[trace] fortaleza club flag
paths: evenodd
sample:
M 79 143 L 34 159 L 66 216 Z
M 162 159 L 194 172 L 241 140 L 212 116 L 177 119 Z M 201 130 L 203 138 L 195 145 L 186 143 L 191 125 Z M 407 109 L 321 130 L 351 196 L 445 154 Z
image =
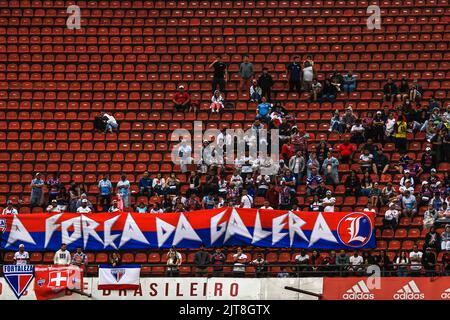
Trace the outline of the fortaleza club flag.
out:
M 66 290 L 74 290 L 81 291 L 83 287 L 83 271 L 78 266 L 70 265 L 66 266 L 54 265 L 35 265 L 35 276 L 34 289 L 37 300 L 46 300 L 64 296 Z
M 14 293 L 18 300 L 25 292 L 27 288 L 32 281 L 34 276 L 34 265 L 3 265 L 3 275 L 5 279 Z
M 7 226 L 2 239 L 6 250 L 17 250 L 20 243 L 24 243 L 29 251 L 57 251 L 62 243 L 66 243 L 70 251 L 80 247 L 90 250 L 143 250 L 151 248 L 169 248 L 174 245 L 181 248 L 197 248 L 201 242 L 207 247 L 245 245 L 260 247 L 271 247 L 321 249 L 350 249 L 375 248 L 374 214 L 370 212 L 304 212 L 280 210 L 267 210 L 226 208 L 180 213 L 145 214 L 141 213 L 113 213 L 79 214 L 72 213 L 56 214 L 27 214 L 9 215 L 5 218 Z
M 109 265 L 99 265 L 99 271 L 98 290 L 138 290 L 140 283 L 140 269 L 141 269 L 139 265 L 129 265 L 117 267 L 113 267 Z

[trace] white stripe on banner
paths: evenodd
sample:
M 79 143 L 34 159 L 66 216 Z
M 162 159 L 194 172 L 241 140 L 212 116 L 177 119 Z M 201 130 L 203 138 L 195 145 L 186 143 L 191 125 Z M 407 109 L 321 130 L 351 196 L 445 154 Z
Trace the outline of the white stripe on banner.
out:
M 116 267 L 100 266 L 99 273 L 98 290 L 114 290 L 131 289 L 135 289 L 139 288 L 140 278 L 140 266 L 126 266 Z

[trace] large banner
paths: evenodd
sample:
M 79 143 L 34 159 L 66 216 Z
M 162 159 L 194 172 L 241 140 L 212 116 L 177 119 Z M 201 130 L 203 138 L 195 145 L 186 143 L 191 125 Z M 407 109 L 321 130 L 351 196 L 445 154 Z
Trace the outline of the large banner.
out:
M 450 300 L 450 277 L 437 277 L 433 278 L 427 277 L 381 277 L 376 281 L 372 278 L 347 277 L 349 278 L 324 278 L 323 283 L 323 299 L 328 300 Z
M 144 214 L 140 213 L 58 214 L 29 214 L 9 215 L 1 218 L 6 225 L 6 229 L 2 236 L 2 247 L 8 250 L 17 250 L 20 243 L 24 243 L 27 251 L 57 251 L 62 243 L 66 243 L 70 251 L 80 247 L 91 251 L 100 250 L 134 249 L 139 250 L 154 248 L 168 248 L 174 245 L 180 248 L 197 248 L 201 242 L 208 247 L 246 245 L 262 247 L 304 248 L 313 249 L 356 249 L 376 247 L 373 213 L 347 212 L 299 212 L 295 211 L 223 208 L 182 213 Z
M 62 294 L 55 298 L 55 300 L 168 300 L 317 300 L 317 297 L 284 289 L 286 286 L 293 287 L 318 294 L 322 294 L 322 278 L 205 278 L 164 278 L 140 278 L 139 287 L 135 290 L 98 290 L 99 278 L 83 278 L 83 293 L 92 294 L 91 298 L 67 290 Z M 2 277 L 0 277 L 0 300 L 17 300 L 15 294 Z M 32 281 L 19 300 L 37 300 L 35 289 L 36 284 Z

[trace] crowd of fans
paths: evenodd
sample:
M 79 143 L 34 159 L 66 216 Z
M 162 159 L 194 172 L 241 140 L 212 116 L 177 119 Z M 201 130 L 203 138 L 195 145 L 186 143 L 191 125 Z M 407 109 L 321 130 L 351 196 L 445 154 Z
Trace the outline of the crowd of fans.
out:
M 450 103 L 445 106 L 433 99 L 423 105 L 423 90 L 416 78 L 411 83 L 404 77 L 398 87 L 393 79 L 388 79 L 383 88 L 383 107 L 379 110 L 358 113 L 350 103 L 342 110 L 336 110 L 330 119 L 329 132 L 342 134 L 342 140 L 334 142 L 323 139 L 314 145 L 315 132 L 306 132 L 280 102 L 273 101 L 272 88 L 275 82 L 266 67 L 258 77 L 247 55 L 239 67 L 239 90 L 248 92 L 249 100 L 256 104 L 255 120 L 251 128 L 257 141 L 270 145 L 270 139 L 259 139 L 261 129 L 278 129 L 280 142 L 279 162 L 274 163 L 273 158 L 262 154 L 253 158 L 248 151 L 234 160 L 234 165 L 230 166 L 225 161 L 212 157 L 219 147 L 223 151 L 232 146 L 230 136 L 225 129 L 215 139 L 215 148 L 210 140 L 203 141 L 200 161 L 193 162 L 191 145 L 181 144 L 179 151 L 183 178 L 175 173 L 164 176 L 160 173 L 152 175 L 148 172 L 142 173 L 137 184 L 133 185 L 124 173 L 118 182 L 111 182 L 108 173 L 98 179 L 98 194 L 90 194 L 85 184 L 74 182 L 65 187 L 57 176 L 37 173 L 31 183 L 30 208 L 44 206 L 46 212 L 115 212 L 131 208 L 138 213 L 181 212 L 227 206 L 246 208 L 323 211 L 328 212 L 338 211 L 342 204 L 338 202 L 340 196 L 367 197 L 367 204 L 364 210 L 383 216 L 383 229 L 396 229 L 402 217 L 414 218 L 424 211 L 423 227 L 429 229 L 434 245 L 424 248 L 425 254 L 408 255 L 402 252 L 392 263 L 401 270 L 401 264 L 409 264 L 425 258 L 430 247 L 434 251 L 450 250 L 450 234 L 447 228 L 439 235 L 435 229 L 450 222 L 449 200 L 450 184 L 448 172 L 436 172 L 439 164 L 450 161 L 449 133 L 450 123 Z M 357 76 L 350 71 L 343 75 L 335 71 L 322 82 L 318 80 L 312 56 L 301 62 L 298 55 L 286 67 L 286 77 L 289 92 L 309 93 L 311 102 L 334 102 L 341 93 L 350 96 L 357 87 Z M 219 57 L 208 66 L 213 70 L 211 112 L 218 113 L 227 108 L 225 93 L 229 75 L 226 63 Z M 199 105 L 193 101 L 183 85 L 179 85 L 172 101 L 177 111 L 196 111 Z M 103 113 L 96 119 L 100 131 L 111 132 L 120 126 L 112 115 Z M 425 133 L 427 145 L 415 153 L 409 153 L 408 137 L 419 132 Z M 348 257 L 351 264 L 363 265 L 369 257 Z M 18 213 L 13 203 L 9 202 L 2 214 Z M 306 195 L 307 203 L 299 202 L 299 196 Z M 269 174 L 264 169 L 275 167 L 277 169 Z M 246 140 L 247 147 L 256 141 Z M 387 147 L 397 153 L 386 153 Z M 93 196 L 97 198 L 96 205 L 92 203 Z M 183 174 L 190 169 L 187 179 Z M 340 186 L 345 187 L 338 192 Z

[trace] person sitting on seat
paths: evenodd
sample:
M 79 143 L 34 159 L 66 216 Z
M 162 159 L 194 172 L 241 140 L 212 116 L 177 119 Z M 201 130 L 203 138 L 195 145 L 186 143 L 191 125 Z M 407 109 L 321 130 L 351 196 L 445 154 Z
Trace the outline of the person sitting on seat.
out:
M 211 102 L 210 108 L 212 113 L 219 113 L 221 109 L 225 108 L 224 107 L 224 103 L 223 105 L 224 99 L 222 93 L 218 90 L 217 89 L 214 93 L 214 94 L 211 99 L 212 104 Z

